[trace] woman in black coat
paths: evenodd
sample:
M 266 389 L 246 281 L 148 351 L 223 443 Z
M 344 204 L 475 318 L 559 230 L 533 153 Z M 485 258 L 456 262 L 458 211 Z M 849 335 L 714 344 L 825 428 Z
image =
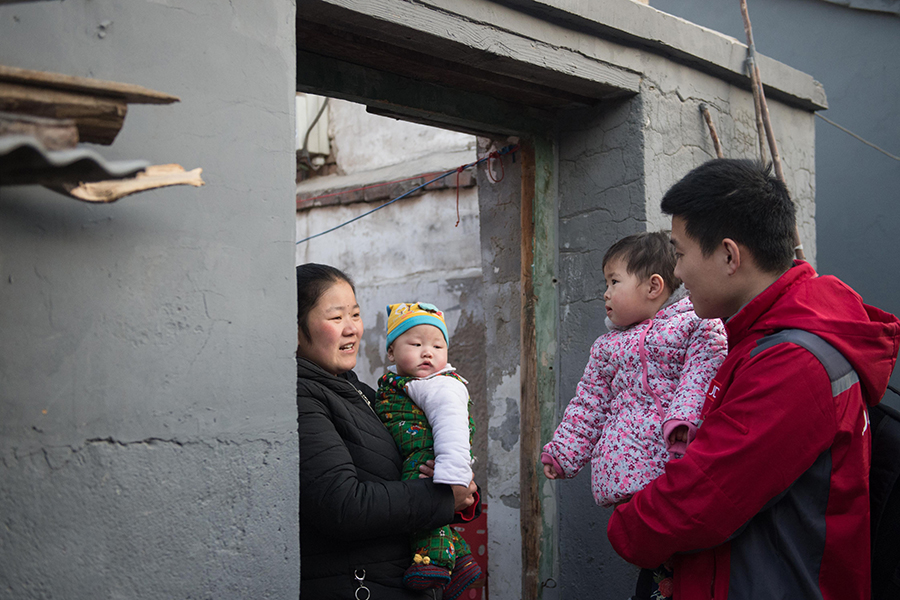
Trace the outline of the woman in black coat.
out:
M 376 396 L 370 387 L 360 382 L 352 370 L 355 366 L 363 327 L 352 281 L 339 270 L 324 265 L 307 264 L 297 267 L 298 313 L 297 393 L 300 455 L 301 597 L 307 600 L 348 599 L 377 600 L 441 598 L 440 590 L 415 591 L 403 587 L 402 577 L 409 564 L 409 537 L 412 532 L 452 523 L 455 512 L 469 508 L 474 502 L 475 483 L 467 487 L 436 484 L 427 478 L 401 482 L 401 459 L 396 445 L 370 405 Z

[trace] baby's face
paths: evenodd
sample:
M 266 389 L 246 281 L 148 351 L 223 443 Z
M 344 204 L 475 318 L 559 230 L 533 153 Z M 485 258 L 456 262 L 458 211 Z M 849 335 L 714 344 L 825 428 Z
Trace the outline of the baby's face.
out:
M 388 359 L 396 364 L 398 375 L 423 378 L 442 370 L 447 364 L 448 349 L 443 334 L 436 326 L 421 324 L 411 328 L 395 339 L 388 350 Z

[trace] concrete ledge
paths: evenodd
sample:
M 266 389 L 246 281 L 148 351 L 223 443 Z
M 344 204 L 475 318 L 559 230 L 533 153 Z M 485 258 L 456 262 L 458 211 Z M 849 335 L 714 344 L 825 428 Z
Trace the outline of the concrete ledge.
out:
M 599 37 L 663 55 L 733 83 L 744 81 L 749 89 L 749 81 L 744 69 L 748 46 L 739 40 L 631 0 L 606 0 L 599 2 L 592 0 L 504 0 L 503 3 L 552 21 L 594 33 Z M 822 110 L 828 108 L 824 87 L 809 75 L 758 53 L 757 58 L 767 95 L 791 105 L 810 110 Z M 624 68 L 637 68 L 636 64 L 618 64 Z M 722 9 L 710 6 L 711 10 Z
M 328 24 L 415 52 L 423 52 L 460 65 L 527 82 L 539 82 L 569 93 L 599 100 L 636 93 L 645 67 L 641 51 L 664 56 L 749 90 L 750 83 L 744 71 L 747 48 L 740 41 L 631 0 L 502 0 L 495 2 L 472 0 L 298 0 L 298 17 Z M 757 58 L 768 96 L 806 111 L 828 108 L 824 90 L 811 76 L 760 54 Z M 598 45 L 590 40 L 609 43 Z

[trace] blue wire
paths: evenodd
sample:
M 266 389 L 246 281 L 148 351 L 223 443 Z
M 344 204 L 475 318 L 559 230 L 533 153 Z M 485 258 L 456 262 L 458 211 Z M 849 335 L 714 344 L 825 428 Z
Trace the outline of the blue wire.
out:
M 369 215 L 397 201 L 406 197 L 422 188 L 461 170 L 465 170 L 475 166 L 489 159 L 490 154 L 472 163 L 465 165 L 459 169 L 453 169 L 438 176 L 377 207 L 370 210 L 332 228 L 300 240 L 294 244 L 297 245 L 323 235 L 329 233 Z M 497 153 L 502 156 L 517 148 L 511 145 L 505 147 Z

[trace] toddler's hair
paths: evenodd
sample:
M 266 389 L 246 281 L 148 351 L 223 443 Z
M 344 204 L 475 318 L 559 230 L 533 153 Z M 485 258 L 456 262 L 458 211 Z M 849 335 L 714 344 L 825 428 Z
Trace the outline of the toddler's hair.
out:
M 677 289 L 681 285 L 681 281 L 673 275 L 676 262 L 674 249 L 670 241 L 669 231 L 644 232 L 631 235 L 621 239 L 612 245 L 603 257 L 602 268 L 605 269 L 609 261 L 620 258 L 625 262 L 628 273 L 636 276 L 643 282 L 655 274 L 659 274 L 670 293 Z

